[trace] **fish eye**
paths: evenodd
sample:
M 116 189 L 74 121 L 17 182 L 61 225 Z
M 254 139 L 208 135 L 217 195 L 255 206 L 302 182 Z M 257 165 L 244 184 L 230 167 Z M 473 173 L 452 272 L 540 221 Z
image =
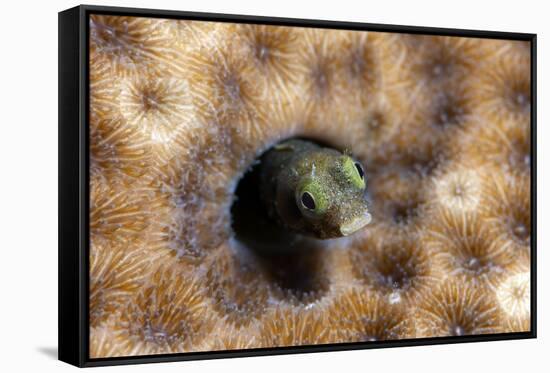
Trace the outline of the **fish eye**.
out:
M 319 218 L 326 212 L 330 205 L 329 196 L 325 190 L 323 184 L 319 180 L 309 179 L 304 179 L 298 186 L 295 196 L 295 201 L 296 205 L 305 216 L 312 218 Z
M 307 192 L 303 192 L 301 196 L 301 202 L 304 208 L 305 208 L 309 210 L 315 210 L 316 204 L 315 206 L 315 201 L 311 193 Z
M 361 179 L 364 179 L 364 171 L 361 165 L 357 162 L 355 162 L 355 166 L 359 175 Z
M 354 160 L 350 156 L 345 156 L 341 168 L 344 175 L 347 180 L 357 188 L 361 189 L 361 190 L 365 189 L 366 185 L 365 174 L 364 170 L 362 166 L 359 162 Z

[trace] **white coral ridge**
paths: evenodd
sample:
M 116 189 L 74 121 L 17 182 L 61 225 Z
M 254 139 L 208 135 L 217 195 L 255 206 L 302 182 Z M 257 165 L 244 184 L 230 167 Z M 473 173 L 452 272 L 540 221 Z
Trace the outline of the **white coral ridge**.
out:
M 521 319 L 530 317 L 530 273 L 528 271 L 513 275 L 504 281 L 497 291 L 497 296 L 500 306 L 508 316 L 519 318 Z

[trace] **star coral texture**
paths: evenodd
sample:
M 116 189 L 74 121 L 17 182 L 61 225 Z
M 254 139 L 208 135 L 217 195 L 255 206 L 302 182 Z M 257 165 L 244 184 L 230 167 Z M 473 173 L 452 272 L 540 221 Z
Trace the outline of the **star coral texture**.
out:
M 99 15 L 90 15 L 90 357 L 105 357 L 397 339 L 521 331 L 529 331 L 531 232 L 530 52 L 528 42 L 466 38 Z M 306 138 L 351 153 L 365 165 L 368 197 L 373 217 L 372 224 L 351 237 L 318 242 L 295 241 L 292 254 L 263 255 L 242 241 L 233 228 L 232 210 L 239 182 L 263 152 L 285 138 Z

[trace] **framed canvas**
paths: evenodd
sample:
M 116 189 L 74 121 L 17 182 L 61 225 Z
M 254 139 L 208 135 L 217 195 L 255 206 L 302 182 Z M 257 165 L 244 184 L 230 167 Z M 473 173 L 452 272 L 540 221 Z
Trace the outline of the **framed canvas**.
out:
M 530 338 L 536 337 L 536 34 L 527 34 L 89 6 L 80 6 L 59 13 L 59 359 L 81 367 L 106 365 Z

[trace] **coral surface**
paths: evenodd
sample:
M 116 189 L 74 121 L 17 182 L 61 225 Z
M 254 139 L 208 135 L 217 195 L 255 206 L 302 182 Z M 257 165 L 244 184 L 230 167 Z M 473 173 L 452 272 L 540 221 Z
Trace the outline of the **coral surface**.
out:
M 530 182 L 530 48 L 528 42 L 467 38 L 94 15 L 90 16 L 90 354 L 92 358 L 197 351 L 220 350 L 524 331 L 530 328 L 531 187 Z M 237 192 L 239 183 L 261 154 L 278 142 L 291 137 L 307 138 L 351 153 L 365 165 L 372 224 L 350 237 L 320 241 L 308 239 L 289 241 L 290 250 L 266 254 L 238 234 L 232 207 L 248 197 Z M 269 237 L 260 220 L 244 217 L 249 229 Z

